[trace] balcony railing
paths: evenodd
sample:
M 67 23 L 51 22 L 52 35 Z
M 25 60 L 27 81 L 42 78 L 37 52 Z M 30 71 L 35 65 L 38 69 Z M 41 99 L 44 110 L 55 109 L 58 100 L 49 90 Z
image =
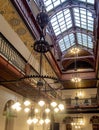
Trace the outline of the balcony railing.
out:
M 11 62 L 11 64 L 22 72 L 25 73 L 25 69 L 27 61 L 26 63 L 26 61 L 21 55 L 11 44 L 0 32 L 0 53 L 5 59 L 9 61 L 10 64 Z M 54 97 L 56 97 L 57 93 L 55 92 L 51 86 L 47 85 L 47 90 L 49 90 L 49 93 L 48 94 Z M 30 75 L 38 75 L 38 74 L 33 68 L 32 66 L 31 69 Z
M 24 72 L 26 61 L 25 60 L 18 52 L 10 43 L 0 32 L 0 52 L 2 55 L 4 57 L 12 64 L 23 72 Z
M 67 108 L 68 107 L 78 107 L 76 106 L 80 107 L 84 107 L 91 106 L 92 107 L 97 105 L 97 98 L 96 97 L 92 98 L 86 98 L 80 99 L 78 98 L 77 100 L 77 96 L 75 99 L 71 99 L 71 98 L 65 100 Z

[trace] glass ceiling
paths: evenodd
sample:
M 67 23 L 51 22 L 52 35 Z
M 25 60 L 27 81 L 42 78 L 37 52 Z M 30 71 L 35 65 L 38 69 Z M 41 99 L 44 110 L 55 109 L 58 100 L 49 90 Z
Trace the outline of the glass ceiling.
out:
M 76 44 L 78 44 L 88 48 L 93 49 L 92 37 L 91 39 L 91 37 L 87 35 L 89 31 L 93 33 L 93 30 L 94 20 L 90 11 L 85 8 L 75 7 L 69 8 L 65 8 L 65 9 L 60 6 L 60 10 L 61 9 L 58 13 L 55 8 L 64 2 L 69 1 L 67 0 L 43 0 L 47 11 L 49 14 L 49 11 L 53 10 L 54 14 L 51 18 L 51 24 L 55 34 L 58 38 L 59 34 L 61 38 L 58 42 L 59 44 L 59 46 L 62 52 L 65 51 L 72 46 Z M 94 0 L 73 0 L 73 2 L 76 1 L 76 2 L 79 1 L 85 3 L 87 8 L 87 4 L 95 5 L 94 4 Z M 66 35 L 62 35 L 70 29 L 70 28 L 76 33 L 66 33 Z M 79 32 L 76 31 L 77 27 L 79 31 Z M 84 33 L 81 33 L 82 32 Z
M 68 0 L 43 0 L 46 8 L 47 12 L 51 10 L 59 5 L 64 2 Z M 73 0 L 75 1 L 79 1 L 91 4 L 94 4 L 94 0 Z
M 75 41 L 74 34 L 72 33 L 70 34 L 65 36 L 59 41 L 59 45 L 62 52 L 66 50 L 72 46 L 75 45 Z
M 56 36 L 63 32 L 71 27 L 72 27 L 72 23 L 70 11 L 69 9 L 65 9 L 55 14 L 51 19 L 51 23 Z
M 92 38 L 89 36 L 85 34 L 81 33 L 77 33 L 77 40 L 78 44 L 83 45 L 81 46 L 87 47 L 91 49 L 93 48 Z
M 92 17 L 92 13 L 87 10 L 83 8 L 75 8 L 73 9 L 74 13 L 74 17 L 76 26 L 83 28 L 90 31 L 93 31 L 93 22 L 94 22 Z
M 44 0 L 44 3 L 47 11 L 50 11 L 51 10 L 57 6 L 67 0 Z

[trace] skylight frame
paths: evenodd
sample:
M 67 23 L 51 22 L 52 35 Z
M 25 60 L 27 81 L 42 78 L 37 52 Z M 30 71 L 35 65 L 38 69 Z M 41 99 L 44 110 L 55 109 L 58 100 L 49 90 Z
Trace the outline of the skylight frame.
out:
M 44 2 L 45 8 L 46 6 L 46 11 L 48 12 L 56 7 L 66 1 L 67 0 L 43 0 Z M 57 4 L 56 5 L 56 3 L 57 3 Z
M 70 48 L 71 46 L 75 45 L 75 37 L 73 33 L 69 33 L 71 34 L 66 35 L 59 40 L 59 43 L 58 43 L 61 50 L 63 52 Z
M 76 7 L 77 8 L 73 8 L 74 15 L 75 25 L 86 30 L 92 31 L 93 33 L 93 30 L 94 18 L 92 18 L 92 14 L 93 13 L 89 12 L 90 11 L 84 8 Z
M 58 12 L 51 18 L 51 23 L 55 34 L 57 37 L 60 33 L 61 34 L 68 29 L 72 27 L 72 21 L 70 11 L 69 9 L 66 9 L 62 10 Z
M 88 48 L 90 49 L 94 49 L 93 48 L 92 36 L 91 38 L 89 35 L 82 33 L 76 33 L 77 38 L 77 42 L 78 44 Z
M 94 0 L 80 0 L 78 1 L 82 2 L 90 4 L 93 4 L 94 6 Z
M 43 0 L 47 13 L 48 12 L 58 6 L 64 2 L 68 1 L 70 0 Z M 82 2 L 88 4 L 94 5 L 94 0 L 79 0 L 77 1 Z
M 57 20 L 56 24 L 55 22 L 51 22 L 53 29 L 54 32 L 57 38 L 58 36 L 59 40 L 61 36 L 62 39 L 61 40 L 65 41 L 64 40 L 64 37 L 70 35 L 65 32 L 70 30 L 70 27 L 72 30 L 72 27 L 76 26 L 74 27 L 78 27 L 76 28 L 84 31 L 81 31 L 87 34 L 87 32 L 93 33 L 94 23 L 94 17 L 93 19 L 92 14 L 87 8 L 81 7 L 77 6 L 79 7 L 65 8 L 59 7 L 62 9 L 58 12 L 57 12 L 56 8 L 59 4 L 56 6 L 54 6 L 54 2 L 55 1 L 57 0 L 51 0 L 50 1 L 51 2 L 50 4 L 52 4 L 53 6 L 54 7 L 50 10 L 47 10 L 47 7 L 48 6 L 50 5 L 48 4 L 46 7 L 46 5 L 44 2 L 46 9 L 46 11 L 50 14 L 51 14 L 50 11 L 52 11 L 54 14 L 51 18 L 52 21 L 53 17 L 55 17 L 56 14 L 66 9 L 68 9 L 70 13 L 69 16 L 70 20 L 66 21 L 65 20 L 65 25 L 64 27 L 64 22 L 63 22 L 64 20 L 61 21 L 61 17 L 59 21 L 58 22 L 57 18 L 58 20 L 57 15 L 55 19 L 56 22 Z M 76 0 L 76 2 L 81 2 L 92 6 L 93 4 L 94 6 L 94 0 Z M 59 44 L 61 51 L 62 52 L 70 48 L 72 45 L 68 43 L 68 47 L 67 48 L 65 44 L 64 46 L 64 44 L 60 46 L 60 40 L 58 41 L 59 43 Z M 82 40 L 80 44 L 81 45 L 85 47 L 89 47 L 87 48 L 93 49 L 92 42 L 87 43 L 89 44 L 88 45 L 86 44 L 82 44 Z M 60 0 L 60 4 L 62 4 L 62 3 L 67 1 L 68 2 L 70 1 L 68 0 Z M 74 40 L 76 43 L 78 39 L 76 39 L 77 33 L 76 35 L 77 31 L 74 35 L 75 39 Z M 79 13 L 78 14 L 73 11 L 76 9 L 78 9 Z M 74 15 L 74 16 L 72 20 L 72 16 L 71 11 Z M 64 16 L 69 15 L 68 14 L 67 12 L 66 15 L 64 15 L 64 13 L 63 14 Z M 62 22 L 63 24 L 63 30 L 62 27 Z M 47 0 L 42 0 L 45 1 L 49 1 Z M 61 25 L 59 24 L 60 22 L 61 24 Z M 90 46 L 89 43 L 91 44 Z M 73 20 L 74 18 L 74 22 Z M 64 35 L 65 33 L 66 35 Z M 67 20 L 67 17 L 66 18 Z

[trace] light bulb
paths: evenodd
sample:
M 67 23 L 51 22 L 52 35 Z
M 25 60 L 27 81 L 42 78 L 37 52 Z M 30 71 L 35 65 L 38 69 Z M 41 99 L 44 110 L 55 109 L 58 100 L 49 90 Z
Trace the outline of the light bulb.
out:
M 59 108 L 55 108 L 54 111 L 57 113 L 59 110 Z
M 84 121 L 82 120 L 80 120 L 80 125 L 84 125 Z
M 52 107 L 56 107 L 57 105 L 57 103 L 56 102 L 52 102 L 51 105 Z
M 76 125 L 76 123 L 73 123 L 73 125 Z
M 26 100 L 24 103 L 25 106 L 28 106 L 32 103 L 28 100 Z
M 25 108 L 24 110 L 27 114 L 30 110 L 30 108 Z
M 42 100 L 41 99 L 38 103 L 42 108 L 45 104 L 46 103 Z
M 17 108 L 16 106 L 16 110 L 19 111 L 22 109 L 19 105 Z
M 48 109 L 47 107 L 45 110 L 46 113 L 49 113 L 50 111 L 49 107 Z
M 64 110 L 64 105 L 63 104 L 59 104 L 58 106 L 61 111 Z
M 27 121 L 27 122 L 29 125 L 32 124 L 32 119 L 29 118 Z
M 46 118 L 45 121 L 46 124 L 50 123 L 50 119 Z
M 73 126 L 74 124 L 72 121 L 71 125 Z
M 35 125 L 38 121 L 38 119 L 37 118 L 33 118 L 32 121 Z
M 19 111 L 21 110 L 21 104 L 18 102 L 14 103 L 11 107 L 13 109 Z
M 42 119 L 40 119 L 39 123 L 42 125 L 44 122 L 44 120 Z
M 12 109 L 17 109 L 15 108 L 19 106 L 22 105 L 18 102 L 17 102 L 12 105 Z
M 38 114 L 39 110 L 37 108 L 34 110 L 36 114 L 37 112 Z

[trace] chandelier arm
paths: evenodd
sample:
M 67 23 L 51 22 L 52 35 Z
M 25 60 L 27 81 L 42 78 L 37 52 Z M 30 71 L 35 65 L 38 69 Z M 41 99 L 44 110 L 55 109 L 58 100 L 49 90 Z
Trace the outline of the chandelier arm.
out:
M 75 64 L 74 68 L 75 66 L 75 71 L 77 71 L 77 62 L 76 64 L 77 60 L 77 54 L 75 52 Z
M 52 79 L 58 81 L 60 81 L 58 78 L 46 75 L 30 75 L 28 76 L 22 77 L 21 79 L 34 78 L 42 78 L 45 79 L 43 78 L 48 79 Z
M 40 75 L 42 75 L 42 53 L 40 53 Z M 41 81 L 41 76 L 40 79 Z

